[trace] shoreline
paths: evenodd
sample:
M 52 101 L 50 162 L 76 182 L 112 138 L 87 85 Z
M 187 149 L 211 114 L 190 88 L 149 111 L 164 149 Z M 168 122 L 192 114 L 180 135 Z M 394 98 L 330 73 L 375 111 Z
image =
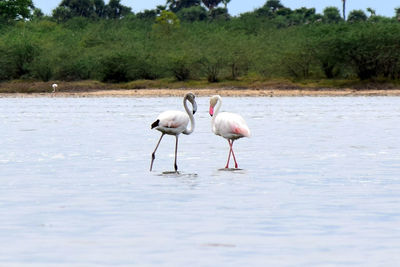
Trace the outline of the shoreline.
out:
M 0 93 L 0 98 L 24 98 L 47 97 L 132 97 L 170 97 L 183 96 L 186 92 L 191 91 L 197 96 L 202 97 L 218 94 L 222 96 L 239 97 L 301 97 L 305 96 L 316 97 L 334 97 L 357 96 L 400 96 L 400 89 L 316 89 L 238 89 L 216 88 L 199 89 L 197 88 L 183 88 L 181 89 L 114 89 L 106 90 L 102 89 L 96 90 L 71 92 L 37 93 Z

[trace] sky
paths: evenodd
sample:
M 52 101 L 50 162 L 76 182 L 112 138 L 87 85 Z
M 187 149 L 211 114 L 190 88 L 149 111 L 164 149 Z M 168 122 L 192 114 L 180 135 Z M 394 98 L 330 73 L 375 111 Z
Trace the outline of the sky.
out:
M 394 10 L 396 7 L 400 7 L 400 3 L 399 0 L 347 0 L 346 5 L 347 13 L 352 10 L 357 9 L 362 9 L 365 11 L 369 6 L 376 11 L 377 15 L 380 15 L 389 17 L 393 17 L 395 13 Z M 337 6 L 341 11 L 342 4 L 342 0 L 281 0 L 281 3 L 285 6 L 294 9 L 301 7 L 316 8 L 318 13 L 322 13 L 323 9 L 328 6 Z M 229 13 L 233 15 L 237 15 L 248 11 L 252 11 L 256 8 L 261 7 L 267 0 L 231 0 L 230 4 L 228 5 Z M 132 8 L 135 13 L 147 9 L 152 9 L 159 5 L 164 5 L 167 0 L 122 0 L 121 3 Z M 35 6 L 41 9 L 46 14 L 50 14 L 53 9 L 57 7 L 61 0 L 33 0 Z M 108 4 L 108 0 L 104 1 Z

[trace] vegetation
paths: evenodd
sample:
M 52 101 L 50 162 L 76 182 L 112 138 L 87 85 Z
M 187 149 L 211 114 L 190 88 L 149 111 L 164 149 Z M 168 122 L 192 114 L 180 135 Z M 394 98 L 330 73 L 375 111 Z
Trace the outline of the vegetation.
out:
M 300 82 L 319 79 L 348 80 L 398 81 L 400 77 L 400 35 L 399 9 L 395 10 L 393 18 L 377 16 L 374 10 L 368 8 L 369 16 L 362 10 L 352 10 L 346 21 L 337 7 L 328 7 L 319 15 L 314 9 L 302 8 L 293 10 L 284 6 L 279 0 L 268 0 L 263 7 L 236 17 L 230 16 L 227 9 L 230 1 L 168 0 L 165 6 L 161 6 L 135 14 L 117 0 L 112 0 L 106 5 L 103 0 L 63 0 L 50 16 L 45 16 L 27 0 L 1 0 L 0 5 L 0 81 L 20 80 L 45 81 L 53 80 L 66 81 L 92 80 L 115 83 L 149 80 L 206 81 L 210 83 L 225 81 L 265 81 L 269 79 L 282 79 Z

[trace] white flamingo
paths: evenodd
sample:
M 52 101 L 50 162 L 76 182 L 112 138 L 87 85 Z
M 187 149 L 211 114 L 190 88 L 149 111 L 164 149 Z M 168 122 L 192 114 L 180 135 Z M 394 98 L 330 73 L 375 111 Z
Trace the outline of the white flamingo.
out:
M 212 117 L 212 130 L 215 134 L 227 139 L 230 147 L 227 163 L 225 167 L 228 169 L 231 153 L 235 162 L 235 168 L 239 168 L 233 150 L 233 142 L 238 139 L 244 137 L 250 137 L 250 131 L 244 119 L 240 115 L 233 113 L 223 112 L 219 113 L 220 108 L 222 104 L 222 99 L 219 95 L 215 95 L 210 98 L 210 106 L 209 113 Z M 218 106 L 215 108 L 216 104 Z
M 52 92 L 52 93 L 56 93 L 55 92 L 58 86 L 55 82 L 54 84 L 52 84 L 53 91 Z
M 181 133 L 188 135 L 194 131 L 195 125 L 194 117 L 193 116 L 197 110 L 197 105 L 195 99 L 195 95 L 190 92 L 184 96 L 183 101 L 183 105 L 187 113 L 180 111 L 166 111 L 162 113 L 158 116 L 156 120 L 151 126 L 152 130 L 154 128 L 162 133 L 160 138 L 157 144 L 155 149 L 152 154 L 152 158 L 150 168 L 150 172 L 152 169 L 156 151 L 162 139 L 165 134 L 171 135 L 175 135 L 176 139 L 175 150 L 175 159 L 174 164 L 175 172 L 177 172 L 177 156 L 178 142 L 178 138 Z M 192 110 L 191 112 L 187 106 L 187 100 L 192 104 Z M 187 126 L 190 119 L 191 125 L 190 129 L 187 129 Z

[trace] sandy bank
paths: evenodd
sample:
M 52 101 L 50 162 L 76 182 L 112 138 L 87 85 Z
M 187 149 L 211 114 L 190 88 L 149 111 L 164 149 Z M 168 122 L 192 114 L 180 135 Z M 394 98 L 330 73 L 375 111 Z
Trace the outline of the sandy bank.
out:
M 314 90 L 310 89 L 294 89 L 290 90 L 274 89 L 224 89 L 157 89 L 109 90 L 96 90 L 85 92 L 67 92 L 45 93 L 4 93 L 0 94 L 0 97 L 18 97 L 22 98 L 27 97 L 150 97 L 173 96 L 181 96 L 185 94 L 185 92 L 191 91 L 198 96 L 208 96 L 216 94 L 223 96 L 228 96 L 239 97 L 243 96 L 254 97 L 285 97 L 308 96 L 389 96 L 400 96 L 400 89 L 378 90 L 332 89 L 318 89 Z

